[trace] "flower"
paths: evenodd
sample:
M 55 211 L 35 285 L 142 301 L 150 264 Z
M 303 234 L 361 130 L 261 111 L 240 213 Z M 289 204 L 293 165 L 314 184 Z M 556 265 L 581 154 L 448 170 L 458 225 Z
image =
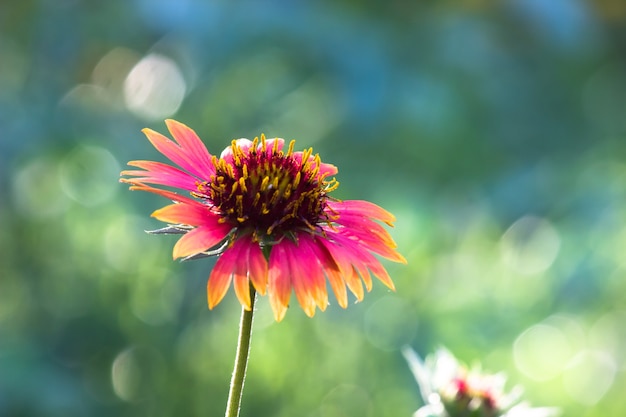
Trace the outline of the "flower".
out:
M 347 306 L 347 287 L 359 301 L 364 297 L 363 283 L 367 291 L 372 288 L 372 274 L 393 291 L 394 285 L 387 272 L 373 253 L 396 262 L 407 262 L 395 249 L 396 245 L 390 235 L 377 221 L 393 226 L 394 216 L 377 205 L 364 201 L 340 201 L 328 196 L 339 185 L 333 176 L 338 172 L 335 166 L 321 162 L 320 157 L 310 149 L 300 152 L 293 152 L 294 140 L 284 152 L 284 139 L 236 139 L 217 157 L 210 154 L 194 131 L 180 122 L 167 119 L 166 124 L 175 142 L 151 129 L 142 130 L 154 147 L 181 168 L 153 161 L 132 161 L 128 164 L 141 170 L 123 170 L 121 181 L 130 184 L 130 189 L 152 192 L 170 199 L 175 203 L 155 211 L 152 216 L 171 225 L 154 232 L 184 234 L 173 247 L 173 257 L 187 259 L 213 255 L 220 255 L 207 283 L 208 304 L 211 309 L 222 300 L 232 283 L 237 297 L 246 310 L 251 308 L 250 285 L 263 296 L 267 292 L 276 321 L 280 321 L 285 316 L 292 290 L 307 316 L 313 316 L 317 307 L 324 311 L 328 302 L 326 278 L 342 308 Z M 184 190 L 187 196 L 146 184 L 166 186 Z
M 425 404 L 415 412 L 414 417 L 551 417 L 559 415 L 559 409 L 551 407 L 532 408 L 526 402 L 519 402 L 522 392 L 521 386 L 515 387 L 510 393 L 505 393 L 504 389 L 506 378 L 502 373 L 496 374 L 486 374 L 475 368 L 470 370 L 460 363 L 447 349 L 440 348 L 423 362 L 411 348 L 404 348 L 403 353 L 418 384 L 421 396 Z

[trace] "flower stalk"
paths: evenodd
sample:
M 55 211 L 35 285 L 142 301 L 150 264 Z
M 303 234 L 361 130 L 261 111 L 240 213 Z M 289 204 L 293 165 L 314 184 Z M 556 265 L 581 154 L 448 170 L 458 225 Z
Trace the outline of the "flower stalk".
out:
M 238 417 L 239 413 L 249 354 L 250 343 L 254 309 L 254 305 L 256 297 L 256 290 L 250 285 L 250 295 L 251 303 L 249 311 L 244 305 L 242 308 L 242 312 L 239 329 L 239 333 L 234 367 L 230 387 L 225 417 Z

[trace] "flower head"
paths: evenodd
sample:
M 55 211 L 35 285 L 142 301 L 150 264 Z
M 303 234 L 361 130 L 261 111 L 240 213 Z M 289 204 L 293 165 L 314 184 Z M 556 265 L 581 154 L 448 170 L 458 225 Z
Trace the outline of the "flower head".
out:
M 341 307 L 347 307 L 347 288 L 360 300 L 364 297 L 363 283 L 368 291 L 372 288 L 372 274 L 393 290 L 394 286 L 387 272 L 373 253 L 396 262 L 407 262 L 396 250 L 394 241 L 378 221 L 391 226 L 395 219 L 393 215 L 376 205 L 365 201 L 340 201 L 328 196 L 339 185 L 333 176 L 338 172 L 335 166 L 321 162 L 320 157 L 310 149 L 294 153 L 294 140 L 285 149 L 284 139 L 235 139 L 218 157 L 210 154 L 195 132 L 184 124 L 168 119 L 166 124 L 175 142 L 149 128 L 143 131 L 155 148 L 179 167 L 151 161 L 132 161 L 128 164 L 141 170 L 124 170 L 122 182 L 130 183 L 131 189 L 152 192 L 170 199 L 175 203 L 155 211 L 152 216 L 171 225 L 155 232 L 183 234 L 173 248 L 173 257 L 187 259 L 219 254 L 217 262 L 209 277 L 207 288 L 209 309 L 222 301 L 232 281 L 236 295 L 244 307 L 250 308 L 250 285 L 262 295 L 267 293 L 277 321 L 284 317 L 293 290 L 306 315 L 313 316 L 317 307 L 323 311 L 328 303 L 327 279 Z M 185 195 L 146 184 L 172 187 L 186 191 Z
M 403 353 L 418 383 L 422 400 L 426 404 L 415 412 L 414 417 L 551 417 L 559 415 L 559 410 L 551 407 L 533 408 L 524 402 L 519 402 L 522 392 L 521 387 L 515 387 L 510 393 L 505 393 L 504 386 L 507 378 L 502 374 L 489 374 L 481 372 L 480 369 L 469 369 L 460 363 L 448 350 L 441 348 L 422 361 L 412 349 L 404 348 Z

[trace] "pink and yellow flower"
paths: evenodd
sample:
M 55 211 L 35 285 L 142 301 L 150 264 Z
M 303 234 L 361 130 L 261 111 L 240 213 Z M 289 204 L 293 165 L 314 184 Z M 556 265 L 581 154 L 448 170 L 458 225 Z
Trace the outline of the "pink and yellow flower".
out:
M 317 308 L 324 310 L 328 303 L 327 280 L 341 306 L 345 308 L 348 302 L 347 289 L 360 301 L 364 295 L 363 283 L 368 292 L 372 287 L 372 275 L 394 290 L 393 282 L 375 254 L 396 262 L 407 262 L 398 252 L 392 238 L 379 222 L 392 226 L 394 216 L 375 204 L 364 201 L 340 201 L 328 196 L 339 185 L 333 176 L 338 173 L 335 166 L 321 162 L 320 157 L 310 149 L 295 153 L 293 140 L 284 151 L 284 139 L 235 139 L 218 157 L 210 154 L 195 132 L 185 125 L 173 120 L 167 120 L 166 124 L 175 142 L 151 129 L 142 130 L 154 147 L 180 168 L 153 161 L 130 161 L 129 165 L 140 169 L 123 171 L 121 181 L 131 184 L 130 189 L 152 192 L 173 200 L 172 204 L 155 211 L 152 216 L 171 225 L 163 231 L 183 234 L 174 247 L 172 257 L 185 259 L 214 254 L 220 255 L 209 277 L 207 288 L 209 309 L 215 307 L 224 297 L 232 283 L 237 297 L 245 308 L 251 309 L 250 284 L 261 295 L 267 294 L 277 322 L 285 316 L 292 290 L 307 316 L 313 316 Z M 176 188 L 188 192 L 184 195 L 146 184 Z

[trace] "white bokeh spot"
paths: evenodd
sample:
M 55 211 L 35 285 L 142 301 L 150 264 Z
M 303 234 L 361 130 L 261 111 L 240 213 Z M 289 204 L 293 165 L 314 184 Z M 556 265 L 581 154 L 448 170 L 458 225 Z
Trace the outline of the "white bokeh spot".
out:
M 187 87 L 186 82 L 178 65 L 170 58 L 157 54 L 149 54 L 138 62 L 129 73 L 124 82 L 124 97 L 127 108 L 138 116 L 148 120 L 155 120 L 169 117 L 176 113 L 181 105 L 186 93 Z

